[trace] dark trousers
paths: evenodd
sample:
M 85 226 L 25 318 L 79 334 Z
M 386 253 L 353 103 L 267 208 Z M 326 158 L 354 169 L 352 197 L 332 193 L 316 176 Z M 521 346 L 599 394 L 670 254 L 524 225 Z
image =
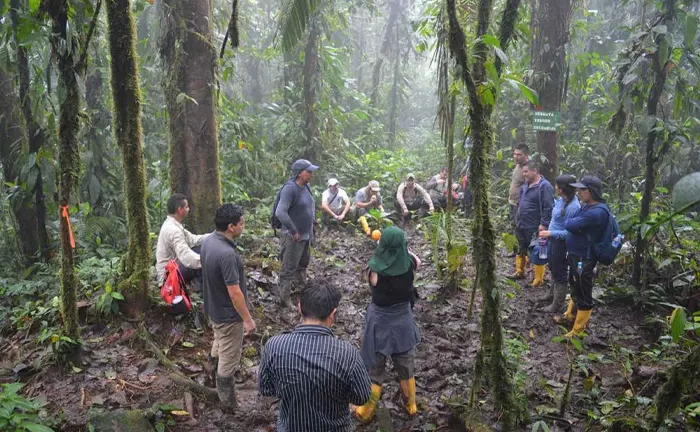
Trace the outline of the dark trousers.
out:
M 413 348 L 409 351 L 404 353 L 396 354 L 391 356 L 394 368 L 395 369 L 400 380 L 407 380 L 413 377 L 415 372 L 415 352 Z M 387 357 L 380 353 L 375 353 L 375 362 L 369 372 L 370 378 L 373 383 L 381 385 L 385 379 L 386 365 Z
M 281 265 L 279 275 L 280 286 L 284 289 L 289 290 L 294 279 L 302 284 L 305 280 L 306 272 L 310 262 L 310 251 L 309 240 L 303 240 L 298 242 L 294 241 L 292 235 L 284 232 L 281 236 Z
M 429 211 L 430 204 L 425 202 L 422 198 L 418 198 L 411 202 L 405 202 L 408 211 L 417 211 L 416 216 L 421 217 Z M 404 223 L 408 222 L 411 218 L 411 214 L 404 217 L 402 209 L 398 202 L 395 202 L 395 208 L 396 212 L 399 216 L 401 221 Z
M 510 232 L 514 235 L 516 235 L 517 223 L 517 214 L 518 206 L 513 204 L 509 204 L 509 213 L 508 213 L 510 225 Z M 515 246 L 514 247 L 512 252 L 517 254 L 518 248 L 519 247 Z
M 461 204 L 464 215 L 468 217 L 470 216 L 472 211 L 473 197 L 472 193 L 469 187 L 464 189 Z
M 515 233 L 516 237 L 518 241 L 518 255 L 526 256 L 528 253 L 529 246 L 532 239 L 534 235 L 537 231 L 537 228 L 516 228 Z
M 179 270 L 186 284 L 190 282 L 195 279 L 201 288 L 202 272 L 201 268 L 197 269 L 193 269 L 185 266 L 177 259 Z M 196 253 L 200 254 L 201 250 L 201 246 L 197 246 L 191 249 Z
M 587 260 L 578 256 L 572 255 L 568 255 L 569 273 L 568 279 L 571 295 L 575 305 L 578 310 L 591 310 L 594 305 L 592 294 L 594 272 L 597 260 Z M 579 276 L 578 261 L 582 261 L 582 270 Z
M 567 253 L 565 240 L 550 238 L 549 241 L 549 267 L 552 277 L 553 282 L 566 285 L 568 280 L 568 269 L 569 267 L 567 259 Z

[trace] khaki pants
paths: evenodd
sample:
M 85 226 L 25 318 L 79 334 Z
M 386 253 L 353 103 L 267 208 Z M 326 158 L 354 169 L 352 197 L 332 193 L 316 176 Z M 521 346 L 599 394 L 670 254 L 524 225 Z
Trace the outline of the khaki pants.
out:
M 235 323 L 226 323 L 220 324 L 212 323 L 212 327 L 214 331 L 214 339 L 211 351 L 211 357 L 218 357 L 218 365 L 217 374 L 222 377 L 228 377 L 232 376 L 239 365 L 241 356 L 244 329 L 242 321 Z

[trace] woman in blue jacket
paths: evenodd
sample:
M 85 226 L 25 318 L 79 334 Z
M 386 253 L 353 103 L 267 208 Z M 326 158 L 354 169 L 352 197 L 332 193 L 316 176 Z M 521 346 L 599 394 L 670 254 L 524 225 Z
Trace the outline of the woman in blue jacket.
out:
M 548 312 L 558 312 L 562 308 L 568 289 L 568 269 L 566 240 L 568 233 L 565 228 L 565 221 L 577 215 L 580 209 L 580 204 L 576 194 L 576 189 L 571 185 L 577 181 L 573 175 L 564 174 L 555 178 L 555 192 L 559 198 L 555 202 L 548 230 L 539 231 L 539 237 L 548 239 L 549 268 L 552 276 L 552 280 L 548 293 L 540 300 L 544 302 L 552 302 L 542 310 Z

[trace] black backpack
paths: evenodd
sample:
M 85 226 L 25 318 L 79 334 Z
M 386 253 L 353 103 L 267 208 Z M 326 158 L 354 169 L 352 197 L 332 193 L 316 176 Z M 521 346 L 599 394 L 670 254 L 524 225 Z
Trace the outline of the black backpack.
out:
M 282 228 L 281 222 L 276 215 L 276 210 L 278 206 L 280 199 L 281 193 L 285 186 L 294 180 L 289 180 L 285 182 L 276 195 L 275 199 L 273 203 L 272 210 L 269 220 L 271 227 L 275 230 Z M 292 201 L 290 208 L 294 206 L 299 197 L 299 193 L 298 192 Z M 309 193 L 313 195 L 307 183 L 305 186 Z
M 621 233 L 621 231 L 616 219 L 607 205 L 603 204 L 603 206 L 608 216 L 606 226 L 600 241 L 592 244 L 593 252 L 598 262 L 604 265 L 608 265 L 612 264 L 619 253 L 621 249 L 621 244 L 616 247 L 612 244 L 614 238 Z M 587 239 L 591 241 L 590 234 Z

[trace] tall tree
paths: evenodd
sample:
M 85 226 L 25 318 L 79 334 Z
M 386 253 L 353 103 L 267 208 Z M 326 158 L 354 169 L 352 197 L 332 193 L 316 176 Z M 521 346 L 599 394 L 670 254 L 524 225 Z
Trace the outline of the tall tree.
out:
M 389 4 L 389 13 L 385 27 L 385 31 L 381 46 L 373 67 L 370 102 L 372 106 L 376 107 L 379 101 L 379 90 L 380 86 L 384 61 L 388 58 L 392 47 L 392 35 L 394 35 L 394 30 L 401 11 L 401 5 L 400 0 L 392 0 Z
M 20 39 L 20 16 L 27 12 L 28 6 L 26 1 L 18 0 L 11 0 L 10 11 L 14 38 L 17 46 L 17 60 L 19 80 L 19 96 L 26 125 L 29 142 L 29 152 L 35 156 L 33 158 L 37 163 L 34 169 L 37 175 L 32 176 L 33 184 L 29 185 L 34 196 L 34 208 L 32 214 L 27 214 L 28 219 L 26 223 L 30 223 L 36 226 L 36 234 L 42 259 L 48 262 L 51 247 L 46 225 L 46 207 L 43 186 L 44 182 L 38 155 L 46 140 L 46 132 L 36 121 L 32 109 L 32 101 L 29 93 L 30 85 L 30 74 L 28 58 L 28 50 L 25 44 Z
M 27 133 L 19 99 L 14 87 L 12 76 L 0 67 L 0 116 L 0 160 L 5 181 L 9 183 L 18 182 L 22 165 L 22 156 L 27 147 L 28 140 Z M 36 227 L 36 215 L 30 198 L 26 194 L 19 192 L 17 200 L 11 200 L 13 213 L 17 227 L 16 234 L 25 266 L 35 261 L 39 248 L 39 242 Z M 39 169 L 35 167 L 31 169 Z
M 532 49 L 533 86 L 538 93 L 540 103 L 538 108 L 546 112 L 559 111 L 565 96 L 565 85 L 567 72 L 566 51 L 566 45 L 569 39 L 569 29 L 573 6 L 573 0 L 538 0 L 535 12 L 532 17 L 533 23 L 530 27 L 534 30 Z M 542 173 L 548 180 L 553 181 L 557 174 L 557 133 L 553 131 L 537 131 L 537 151 L 546 157 L 546 161 L 542 165 Z
M 321 36 L 320 19 L 318 11 L 310 20 L 308 40 L 305 49 L 303 75 L 303 93 L 304 115 L 304 132 L 306 141 L 303 147 L 302 157 L 314 161 L 316 154 L 315 150 L 320 142 L 319 122 L 315 112 L 318 99 L 320 80 L 320 68 L 319 47 Z
M 130 7 L 130 0 L 108 0 L 107 5 L 111 62 L 111 82 L 113 103 L 115 139 L 122 153 L 125 182 L 127 225 L 129 236 L 128 250 L 124 264 L 125 282 L 122 287 L 129 305 L 134 306 L 139 310 L 145 310 L 148 302 L 148 293 L 149 271 L 151 262 L 146 201 L 146 176 L 144 163 L 142 137 L 140 94 L 135 46 L 135 26 Z
M 517 414 L 513 396 L 513 389 L 502 350 L 503 338 L 500 315 L 500 295 L 496 284 L 495 239 L 494 227 L 490 217 L 489 184 L 490 174 L 490 153 L 493 143 L 493 129 L 491 118 L 500 86 L 499 82 L 489 82 L 487 70 L 494 61 L 484 38 L 488 31 L 494 0 L 479 0 L 477 9 L 476 38 L 471 56 L 467 52 L 466 38 L 459 19 L 454 0 L 446 0 L 450 54 L 455 59 L 458 75 L 466 90 L 469 102 L 470 131 L 473 143 L 469 176 L 473 193 L 475 216 L 472 232 L 473 254 L 476 271 L 476 283 L 480 289 L 482 299 L 480 347 L 475 361 L 475 377 L 472 394 L 478 391 L 482 371 L 488 371 L 493 389 L 493 400 L 503 414 L 503 430 L 513 430 Z M 499 28 L 499 42 L 502 50 L 506 50 L 512 38 L 518 15 L 520 0 L 507 0 Z M 501 65 L 496 62 L 498 72 L 500 76 Z
M 212 43 L 211 22 L 212 2 L 208 0 L 191 1 L 187 0 L 165 0 L 163 6 L 164 30 L 160 51 L 166 70 L 164 86 L 169 117 L 170 153 L 170 185 L 173 192 L 183 193 L 188 197 L 192 210 L 192 225 L 195 231 L 203 232 L 213 229 L 213 215 L 221 201 L 221 189 L 219 172 L 217 126 L 215 111 L 215 79 L 216 51 Z

